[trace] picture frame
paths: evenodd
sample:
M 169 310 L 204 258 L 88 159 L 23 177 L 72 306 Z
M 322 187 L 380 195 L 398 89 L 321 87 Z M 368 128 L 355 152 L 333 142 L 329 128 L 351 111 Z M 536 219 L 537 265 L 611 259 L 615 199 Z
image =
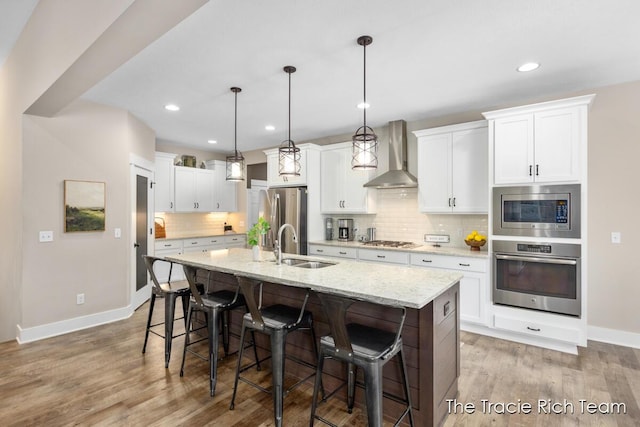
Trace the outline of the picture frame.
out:
M 105 182 L 71 180 L 64 180 L 64 232 L 86 232 L 105 231 L 106 215 L 105 216 L 106 194 L 106 186 Z

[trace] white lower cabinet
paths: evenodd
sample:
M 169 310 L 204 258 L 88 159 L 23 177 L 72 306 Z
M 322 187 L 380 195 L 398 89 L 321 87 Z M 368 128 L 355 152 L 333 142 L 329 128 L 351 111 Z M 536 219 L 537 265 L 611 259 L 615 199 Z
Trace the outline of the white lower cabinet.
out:
M 579 328 L 554 322 L 551 317 L 545 322 L 538 319 L 530 319 L 518 316 L 511 316 L 500 314 L 494 314 L 494 328 L 501 329 L 540 338 L 550 339 L 579 344 L 580 331 Z
M 309 247 L 309 255 L 320 256 L 336 257 L 353 259 L 357 258 L 357 248 L 352 248 L 333 246 L 318 245 L 310 244 Z
M 358 249 L 358 256 L 359 260 L 364 261 L 369 261 L 389 263 L 400 264 L 408 264 L 409 260 L 409 253 L 405 252 L 371 249 Z
M 228 236 L 224 236 L 225 248 L 245 248 L 246 246 L 246 235 L 232 235 Z
M 183 244 L 182 240 L 179 239 L 175 240 L 155 240 L 154 253 L 156 257 L 162 257 L 182 254 L 183 248 Z M 157 278 L 160 283 L 169 281 L 170 263 L 161 261 L 157 261 L 154 265 L 154 272 Z M 176 281 L 185 280 L 184 272 L 182 267 L 178 265 L 174 265 L 171 271 L 171 281 Z
M 471 257 L 447 256 L 427 254 L 415 253 L 411 255 L 411 265 L 418 266 L 454 270 L 464 274 L 460 282 L 460 317 L 461 321 L 483 325 L 486 325 L 486 308 L 490 302 L 489 295 L 487 269 L 488 263 L 486 259 Z
M 226 243 L 223 236 L 214 236 L 216 237 L 211 237 L 191 239 L 186 239 L 183 241 L 184 247 L 184 253 L 197 252 L 208 252 L 211 250 L 223 249 L 226 248 Z

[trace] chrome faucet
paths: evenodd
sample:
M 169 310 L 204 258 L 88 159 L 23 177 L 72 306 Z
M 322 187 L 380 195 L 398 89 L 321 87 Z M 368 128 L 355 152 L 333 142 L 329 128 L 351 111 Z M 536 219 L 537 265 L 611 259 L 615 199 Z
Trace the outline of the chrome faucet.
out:
M 295 228 L 290 223 L 285 223 L 279 228 L 277 236 L 278 237 L 275 242 L 275 246 L 276 264 L 280 265 L 282 261 L 282 236 L 284 229 L 288 227 L 292 229 L 293 235 L 293 242 L 297 242 L 297 234 Z

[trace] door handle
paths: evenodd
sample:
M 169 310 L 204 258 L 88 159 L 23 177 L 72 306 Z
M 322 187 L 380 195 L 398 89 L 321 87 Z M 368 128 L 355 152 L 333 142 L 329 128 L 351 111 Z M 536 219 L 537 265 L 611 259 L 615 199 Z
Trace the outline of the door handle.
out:
M 529 165 L 529 176 L 532 176 L 532 165 Z
M 138 242 L 134 243 L 134 248 L 138 248 L 141 246 L 137 243 Z

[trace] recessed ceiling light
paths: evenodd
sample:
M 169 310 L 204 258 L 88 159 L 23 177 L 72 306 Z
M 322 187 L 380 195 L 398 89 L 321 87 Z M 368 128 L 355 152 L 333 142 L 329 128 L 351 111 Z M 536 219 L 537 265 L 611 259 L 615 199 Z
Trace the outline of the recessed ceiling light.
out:
M 523 64 L 517 68 L 518 73 L 519 72 L 525 72 L 532 71 L 538 68 L 539 68 L 540 64 L 535 62 L 529 62 L 524 64 Z
M 265 130 L 269 131 L 273 131 L 275 130 L 275 126 L 271 125 L 266 125 L 265 128 Z
M 206 141 L 210 144 L 215 144 L 218 142 L 215 140 L 209 139 L 211 140 Z
M 357 105 L 357 108 L 361 109 L 365 109 L 370 108 L 370 104 L 368 103 L 362 102 Z
M 166 104 L 164 107 L 166 110 L 174 112 L 180 110 L 180 107 L 174 104 Z

